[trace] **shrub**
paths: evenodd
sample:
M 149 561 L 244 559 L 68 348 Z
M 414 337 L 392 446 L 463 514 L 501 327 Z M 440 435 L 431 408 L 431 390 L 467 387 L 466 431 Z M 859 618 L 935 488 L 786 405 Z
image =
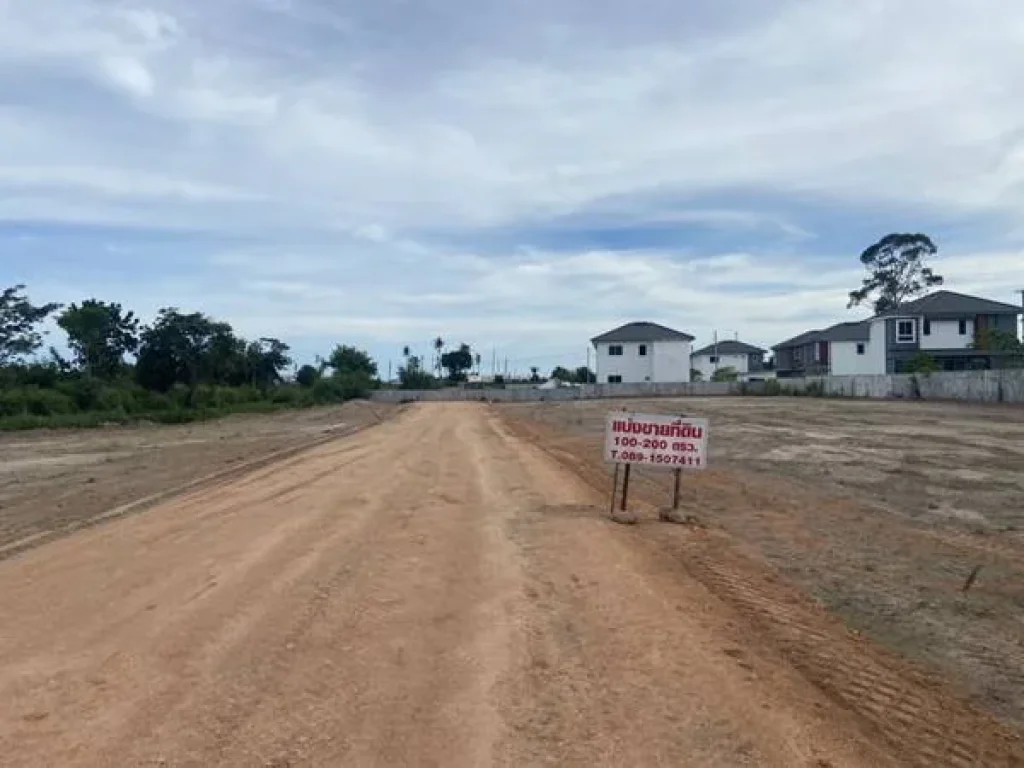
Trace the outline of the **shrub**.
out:
M 140 387 L 135 387 L 132 391 L 132 399 L 135 405 L 135 412 L 151 414 L 155 412 L 162 412 L 171 409 L 174 405 L 172 396 L 168 394 L 151 391 Z
M 0 416 L 7 417 L 28 415 L 37 416 L 48 416 L 75 412 L 75 403 L 66 395 L 56 390 L 31 387 L 24 387 L 0 392 Z
M 320 373 L 316 367 L 307 364 L 301 367 L 296 374 L 296 382 L 301 386 L 305 388 L 311 388 L 317 381 L 320 377 Z
M 937 372 L 941 369 L 934 357 L 923 351 L 919 351 L 913 357 L 908 360 L 904 370 L 905 373 L 918 374 L 916 373 L 927 374 Z
M 825 387 L 822 381 L 818 380 L 814 380 L 807 384 L 804 390 L 804 394 L 809 397 L 823 397 L 826 393 Z
M 297 387 L 283 386 L 275 388 L 271 393 L 270 398 L 271 403 L 282 405 L 297 405 L 304 399 L 304 393 Z
M 74 403 L 76 408 L 81 411 L 99 410 L 105 386 L 103 382 L 92 377 L 77 375 L 59 382 L 56 386 L 56 390 L 70 398 Z

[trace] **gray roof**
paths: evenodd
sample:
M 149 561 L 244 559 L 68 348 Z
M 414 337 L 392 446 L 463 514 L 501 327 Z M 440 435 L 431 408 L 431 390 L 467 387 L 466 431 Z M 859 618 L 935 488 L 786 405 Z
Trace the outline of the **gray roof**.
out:
M 856 321 L 839 323 L 828 328 L 809 331 L 773 346 L 773 349 L 800 346 L 807 344 L 824 341 L 831 342 L 843 342 L 868 341 L 870 334 L 870 326 L 868 321 Z
M 911 314 L 935 317 L 940 316 L 964 316 L 984 314 L 1021 314 L 1024 310 L 1021 306 L 999 302 L 946 290 L 940 290 L 904 304 L 899 309 L 881 313 L 879 317 Z
M 772 346 L 773 349 L 777 349 L 787 347 L 801 346 L 814 341 L 819 340 L 819 335 L 823 332 L 819 329 L 808 331 Z
M 854 322 L 846 322 L 837 324 L 821 332 L 823 341 L 837 342 L 868 341 L 870 337 L 870 324 L 866 321 L 858 321 Z
M 756 354 L 764 354 L 766 350 L 757 347 L 737 340 L 723 340 L 714 345 L 714 343 L 704 348 L 693 353 L 694 356 L 707 355 L 733 355 Z
M 632 322 L 595 337 L 590 341 L 595 345 L 599 343 L 644 342 L 667 341 L 693 341 L 694 337 L 688 334 L 678 331 L 650 322 Z

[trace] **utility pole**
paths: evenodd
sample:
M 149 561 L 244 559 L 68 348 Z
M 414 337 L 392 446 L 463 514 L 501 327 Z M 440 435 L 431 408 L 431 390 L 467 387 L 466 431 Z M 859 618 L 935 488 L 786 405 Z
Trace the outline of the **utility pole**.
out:
M 715 372 L 717 373 L 719 366 L 719 354 L 718 337 L 718 333 L 716 329 L 713 333 L 714 355 L 715 360 L 714 365 Z

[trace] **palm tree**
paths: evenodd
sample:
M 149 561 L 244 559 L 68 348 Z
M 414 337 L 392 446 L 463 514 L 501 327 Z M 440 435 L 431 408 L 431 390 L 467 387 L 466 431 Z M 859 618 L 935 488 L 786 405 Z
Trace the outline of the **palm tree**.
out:
M 444 347 L 444 340 L 439 336 L 434 340 L 435 358 L 435 367 L 439 374 L 441 370 L 441 359 L 442 351 Z

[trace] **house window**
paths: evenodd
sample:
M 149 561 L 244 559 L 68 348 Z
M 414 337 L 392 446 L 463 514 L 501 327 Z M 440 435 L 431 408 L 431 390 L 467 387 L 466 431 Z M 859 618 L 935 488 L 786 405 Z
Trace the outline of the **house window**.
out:
M 709 360 L 711 364 L 717 364 L 719 360 L 720 359 L 716 356 L 711 356 L 710 355 Z
M 622 383 L 622 375 L 610 375 L 606 378 L 608 383 Z
M 609 356 L 623 356 L 623 345 L 610 345 L 608 351 Z
M 899 343 L 913 343 L 915 340 L 915 324 L 913 320 L 899 320 L 897 323 L 897 328 L 896 341 Z
M 959 319 L 959 335 L 964 336 L 962 335 L 967 335 L 967 319 Z
M 865 343 L 857 343 L 856 348 L 857 355 L 865 355 Z
M 639 356 L 646 356 L 647 354 L 647 345 L 641 344 L 638 348 L 638 352 Z
M 819 344 L 814 344 L 813 351 L 813 356 L 814 362 L 821 362 L 821 348 Z
M 931 334 L 931 324 L 930 319 L 926 318 L 923 321 L 923 335 L 927 336 Z

